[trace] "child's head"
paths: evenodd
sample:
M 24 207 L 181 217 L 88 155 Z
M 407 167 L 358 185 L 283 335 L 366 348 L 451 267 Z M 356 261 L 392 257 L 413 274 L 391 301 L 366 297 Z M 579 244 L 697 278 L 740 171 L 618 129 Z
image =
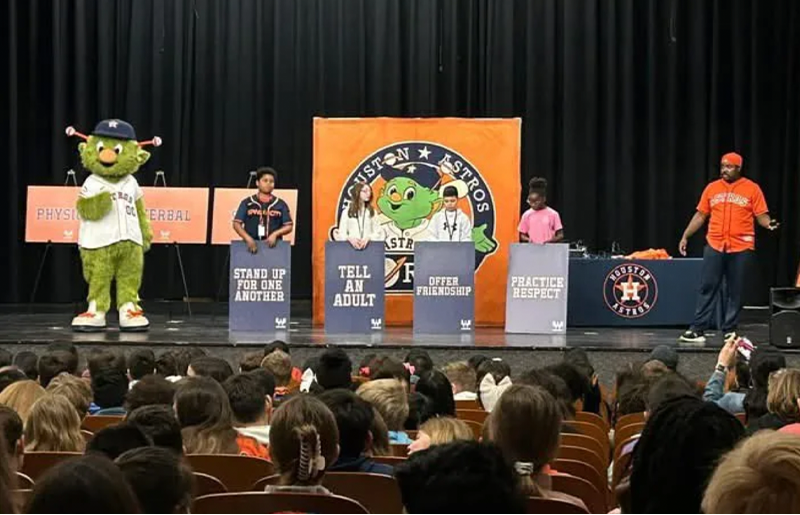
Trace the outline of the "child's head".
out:
M 238 453 L 238 447 L 236 443 L 236 433 L 232 426 L 232 413 L 227 395 L 221 385 L 209 377 L 193 377 L 184 379 L 179 383 L 175 398 L 174 405 L 178 421 L 183 429 L 182 435 L 187 453 L 221 454 Z
M 534 210 L 540 210 L 546 207 L 547 194 L 546 196 L 547 181 L 543 178 L 535 177 L 529 181 L 529 192 L 527 200 L 529 206 Z
M 499 447 L 510 462 L 514 463 L 524 490 L 529 495 L 536 495 L 536 488 L 531 479 L 531 474 L 536 474 L 555 457 L 559 444 L 562 421 L 562 412 L 555 398 L 542 388 L 523 385 L 513 385 L 504 392 L 495 406 L 484 428 L 485 435 Z M 537 428 L 532 433 L 531 428 Z
M 288 400 L 276 410 L 270 428 L 270 454 L 284 485 L 315 485 L 320 483 L 326 469 L 337 460 L 339 452 L 339 434 L 334 416 L 321 400 L 308 395 L 302 394 Z
M 374 406 L 381 415 L 390 431 L 395 431 L 402 430 L 405 422 L 409 414 L 409 407 L 406 389 L 401 381 L 394 379 L 378 379 L 362 384 L 357 391 L 358 396 L 362 398 Z
M 358 217 L 362 207 L 367 209 L 372 214 L 374 214 L 374 209 L 371 204 L 372 196 L 372 190 L 369 184 L 362 182 L 356 182 L 352 187 L 350 200 L 351 200 L 348 212 L 349 216 L 354 217 Z
M 26 451 L 79 452 L 83 452 L 85 445 L 85 441 L 80 431 L 81 421 L 76 410 L 65 396 L 48 394 L 34 403 L 29 416 L 25 423 L 24 438 L 26 445 Z
M 458 193 L 457 189 L 453 186 L 446 186 L 443 191 L 442 196 L 443 196 L 444 206 L 445 210 L 451 212 L 457 210 L 458 198 Z
M 266 194 L 270 194 L 274 189 L 277 178 L 277 173 L 272 167 L 259 167 L 256 172 L 256 182 L 259 192 Z

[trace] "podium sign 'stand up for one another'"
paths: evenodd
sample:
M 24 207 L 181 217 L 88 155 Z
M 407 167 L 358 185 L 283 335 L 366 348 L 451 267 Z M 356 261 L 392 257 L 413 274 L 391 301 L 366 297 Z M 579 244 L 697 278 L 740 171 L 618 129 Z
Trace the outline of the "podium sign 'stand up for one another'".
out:
M 549 244 L 545 245 L 525 244 L 512 244 L 510 251 L 509 271 L 507 285 L 506 318 L 506 332 L 513 333 L 548 334 L 562 334 L 566 333 L 569 256 L 568 244 Z
M 288 332 L 290 316 L 291 268 L 291 246 L 286 242 L 280 240 L 275 248 L 270 248 L 262 241 L 258 242 L 258 252 L 252 255 L 243 241 L 233 241 L 231 245 L 230 270 L 229 332 L 246 332 L 277 333 Z
M 429 334 L 448 334 L 465 333 L 474 331 L 475 304 L 474 300 L 475 280 L 475 250 L 472 242 L 420 242 L 415 245 L 414 254 L 415 265 L 414 286 L 413 317 L 414 332 Z
M 327 333 L 360 334 L 382 330 L 384 325 L 385 299 L 384 285 L 385 251 L 382 242 L 371 243 L 364 250 L 356 250 L 347 242 L 327 242 L 325 250 L 326 254 L 325 307 L 325 329 Z

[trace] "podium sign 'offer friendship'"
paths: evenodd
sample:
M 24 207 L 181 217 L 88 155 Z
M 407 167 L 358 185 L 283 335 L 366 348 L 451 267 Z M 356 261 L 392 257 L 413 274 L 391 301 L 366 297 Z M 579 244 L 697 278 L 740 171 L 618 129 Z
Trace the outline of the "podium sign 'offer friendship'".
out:
M 327 242 L 325 249 L 326 256 L 325 263 L 326 268 L 325 283 L 325 330 L 329 333 L 358 334 L 383 330 L 385 305 L 384 298 L 385 293 L 384 284 L 385 252 L 383 242 L 373 242 L 362 250 L 356 250 L 347 242 Z
M 414 332 L 430 334 L 448 334 L 465 333 L 474 331 L 475 248 L 472 242 L 419 242 L 415 245 L 414 254 L 415 265 L 413 315 Z
M 568 244 L 549 244 L 545 245 L 527 244 L 512 244 L 510 250 L 510 257 L 508 269 L 506 313 L 506 333 L 554 334 L 562 334 L 566 333 L 569 254 Z
M 250 332 L 271 333 L 288 331 L 290 318 L 291 264 L 291 246 L 286 242 L 280 240 L 275 248 L 270 248 L 262 241 L 258 241 L 258 251 L 255 255 L 250 253 L 243 241 L 232 241 L 231 246 L 230 269 L 229 332 Z

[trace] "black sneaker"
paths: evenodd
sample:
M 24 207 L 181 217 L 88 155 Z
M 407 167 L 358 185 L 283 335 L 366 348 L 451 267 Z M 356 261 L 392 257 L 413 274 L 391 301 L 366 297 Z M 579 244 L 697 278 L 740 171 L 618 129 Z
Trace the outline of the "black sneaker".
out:
M 727 342 L 738 337 L 737 333 L 735 331 L 731 331 L 724 334 L 724 342 Z
M 702 332 L 699 333 L 691 330 L 687 330 L 680 336 L 679 340 L 683 342 L 696 343 L 703 343 L 707 340 Z

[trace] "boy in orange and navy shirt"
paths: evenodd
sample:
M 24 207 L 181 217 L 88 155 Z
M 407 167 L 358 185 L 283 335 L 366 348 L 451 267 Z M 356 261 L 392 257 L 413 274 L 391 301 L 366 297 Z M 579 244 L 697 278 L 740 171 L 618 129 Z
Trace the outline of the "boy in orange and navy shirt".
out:
M 709 184 L 703 192 L 695 214 L 685 230 L 679 245 L 680 253 L 685 256 L 688 239 L 708 221 L 707 244 L 704 253 L 701 279 L 694 321 L 688 330 L 679 338 L 683 342 L 705 342 L 704 332 L 710 325 L 715 306 L 714 302 L 724 277 L 727 287 L 726 307 L 722 329 L 726 341 L 734 337 L 741 308 L 741 290 L 747 263 L 755 247 L 755 233 L 753 219 L 761 226 L 769 230 L 776 230 L 779 224 L 770 218 L 767 205 L 760 187 L 754 182 L 742 176 L 743 157 L 735 153 L 727 153 L 721 159 L 721 178 Z

